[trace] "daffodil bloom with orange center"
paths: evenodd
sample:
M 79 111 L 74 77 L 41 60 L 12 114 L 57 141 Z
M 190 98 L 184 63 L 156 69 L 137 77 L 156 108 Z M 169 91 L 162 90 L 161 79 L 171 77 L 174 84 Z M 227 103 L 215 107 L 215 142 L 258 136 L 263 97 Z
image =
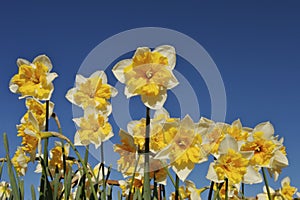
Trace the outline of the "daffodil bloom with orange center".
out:
M 264 123 L 262 123 L 256 126 L 253 131 L 252 136 L 249 141 L 242 145 L 241 147 L 241 151 L 252 151 L 255 153 L 254 154 L 250 161 L 250 164 L 255 166 L 256 165 L 262 167 L 268 167 L 270 166 L 270 162 L 273 156 L 276 149 L 276 144 L 274 141 L 273 133 L 274 135 L 274 129 L 272 125 L 268 122 Z
M 30 161 L 30 159 L 22 149 L 23 148 L 18 147 L 18 148 L 14 155 L 12 159 L 12 163 L 14 166 L 17 172 L 20 176 L 24 176 L 27 170 L 27 166 L 29 161 Z
M 125 91 L 125 95 L 129 98 L 133 96 L 140 95 L 143 102 L 146 106 L 152 109 L 160 109 L 163 105 L 166 100 L 167 96 L 167 90 L 173 88 L 179 83 L 173 74 L 172 70 L 174 69 L 176 61 L 176 55 L 174 47 L 168 45 L 164 45 L 156 48 L 152 51 L 147 47 L 138 47 L 132 59 L 126 59 L 119 62 L 113 67 L 113 72 L 117 79 L 122 83 L 126 84 Z
M 49 100 L 54 89 L 52 82 L 58 75 L 55 73 L 50 73 L 52 68 L 52 64 L 49 58 L 45 55 L 40 55 L 34 59 L 32 63 L 24 59 L 17 59 L 17 63 L 19 70 L 18 74 L 14 75 L 10 81 L 9 87 L 12 92 L 21 94 L 21 98 L 25 97 L 30 96 L 34 97 L 40 100 Z
M 109 99 L 117 94 L 117 90 L 113 87 L 107 84 L 107 77 L 104 71 L 96 71 L 88 78 L 86 78 L 81 75 L 76 75 L 76 87 L 71 89 L 67 92 L 66 97 L 70 102 L 81 107 L 85 109 L 88 107 L 95 107 L 103 113 L 109 115 L 112 109 L 110 104 Z
M 88 107 L 88 108 L 84 110 L 84 117 L 80 118 L 74 118 L 73 120 L 78 127 L 78 129 L 75 135 L 74 142 L 75 145 L 89 145 L 90 143 L 94 144 L 97 149 L 101 144 L 103 142 L 110 139 L 113 135 L 112 128 L 108 120 L 107 116 L 102 114 L 98 110 L 93 107 Z
M 155 157 L 155 159 L 169 159 L 171 165 L 173 169 L 180 179 L 184 181 L 188 175 L 193 169 L 195 164 L 203 162 L 207 160 L 207 154 L 203 151 L 202 146 L 202 137 L 199 133 L 193 120 L 187 115 L 180 123 L 177 129 L 176 135 L 175 135 L 173 140 L 167 147 L 160 151 L 158 153 Z

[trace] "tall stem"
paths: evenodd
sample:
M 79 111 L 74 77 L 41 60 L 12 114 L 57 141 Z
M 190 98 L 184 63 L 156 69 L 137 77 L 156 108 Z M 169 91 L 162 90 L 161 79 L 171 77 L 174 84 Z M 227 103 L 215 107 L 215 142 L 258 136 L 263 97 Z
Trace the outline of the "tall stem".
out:
M 47 100 L 46 103 L 46 109 L 45 124 L 45 132 L 49 131 L 49 100 Z M 47 167 L 48 165 L 48 138 L 44 139 L 44 160 Z
M 104 157 L 104 151 L 103 142 L 101 145 L 101 158 L 102 168 L 101 166 L 102 171 L 103 187 L 103 195 L 106 199 L 106 185 L 105 172 Z
M 262 167 L 262 171 L 265 184 L 267 191 L 268 199 L 271 200 L 272 200 L 270 191 L 267 178 L 266 175 L 264 167 Z
M 150 183 L 150 165 L 149 161 L 150 143 L 150 108 L 146 107 L 146 125 L 145 142 L 145 156 L 144 173 L 144 199 L 146 200 L 150 200 L 151 196 Z
M 225 178 L 225 200 L 228 200 L 228 178 Z
M 175 200 L 179 200 L 179 178 L 177 174 L 176 175 L 175 191 Z
M 211 200 L 212 198 L 213 189 L 214 185 L 214 181 L 211 181 L 209 192 L 208 196 L 208 200 Z

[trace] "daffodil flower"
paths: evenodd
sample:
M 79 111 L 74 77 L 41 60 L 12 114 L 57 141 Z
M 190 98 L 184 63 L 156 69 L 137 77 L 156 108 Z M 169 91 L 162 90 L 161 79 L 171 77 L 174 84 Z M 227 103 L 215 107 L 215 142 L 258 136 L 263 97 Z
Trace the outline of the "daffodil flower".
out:
M 148 107 L 152 109 L 160 109 L 163 105 L 166 100 L 167 96 L 167 90 L 173 88 L 179 83 L 173 74 L 172 70 L 174 69 L 176 62 L 176 53 L 174 47 L 168 45 L 164 45 L 156 48 L 152 51 L 147 47 L 138 47 L 132 59 L 126 59 L 119 62 L 113 67 L 113 72 L 116 78 L 122 83 L 126 84 L 125 90 L 124 92 L 127 98 L 138 95 L 141 95 L 142 102 Z
M 296 194 L 298 197 L 297 192 L 297 188 L 291 186 L 290 183 L 290 179 L 289 177 L 285 177 L 281 182 L 281 187 L 280 189 L 275 191 L 275 190 L 270 187 L 269 186 L 270 193 L 272 197 L 275 200 L 285 199 L 286 200 L 292 200 L 294 195 Z M 257 195 L 258 200 L 268 200 L 268 197 L 266 188 L 264 185 L 263 189 L 264 193 L 261 193 Z
M 107 79 L 106 74 L 102 71 L 96 71 L 88 78 L 86 78 L 81 75 L 76 75 L 76 87 L 71 89 L 67 92 L 66 97 L 70 102 L 81 107 L 85 109 L 88 107 L 95 107 L 99 110 L 104 114 L 109 115 L 112 109 L 110 104 L 109 99 L 117 94 L 117 90 L 113 87 L 107 84 Z
M 193 169 L 195 164 L 203 162 L 207 160 L 207 155 L 204 151 L 202 147 L 202 136 L 200 135 L 196 125 L 191 118 L 187 115 L 180 123 L 178 127 L 177 131 L 172 142 L 164 149 L 158 152 L 154 159 L 169 159 L 171 165 L 173 169 L 180 179 L 184 181 L 189 174 Z
M 20 176 L 24 176 L 27 170 L 28 163 L 30 160 L 30 159 L 23 150 L 22 148 L 18 147 L 18 148 L 14 155 L 12 159 L 12 163 L 14 166 L 17 172 Z
M 21 120 L 21 123 L 26 123 L 27 120 L 28 122 L 28 118 L 29 112 L 31 112 L 37 121 L 40 128 L 42 131 L 45 127 L 46 121 L 46 103 L 42 103 L 36 99 L 34 98 L 27 98 L 25 103 L 28 110 L 25 114 Z M 54 103 L 50 102 L 49 103 L 49 115 L 48 113 L 49 118 L 50 118 L 53 112 L 54 107 Z
M 271 161 L 277 148 L 278 148 L 274 139 L 274 129 L 271 123 L 270 122 L 267 122 L 259 124 L 253 129 L 253 131 L 249 139 L 246 143 L 241 146 L 241 151 L 252 151 L 255 153 L 254 154 L 250 161 L 250 164 L 254 166 L 256 165 L 262 167 L 270 167 Z
M 249 164 L 249 159 L 253 156 L 253 152 L 240 152 L 236 140 L 229 135 L 227 135 L 220 144 L 219 149 L 219 156 L 216 161 L 210 164 L 208 172 L 206 177 L 210 180 L 219 183 L 224 182 L 225 178 L 233 184 L 237 184 L 243 182 L 251 184 L 253 183 L 257 183 L 262 181 L 260 174 L 252 168 Z
M 84 117 L 80 118 L 74 118 L 73 120 L 78 128 L 77 132 L 75 133 L 74 144 L 77 145 L 85 145 L 94 144 L 97 149 L 101 144 L 103 142 L 110 139 L 113 135 L 112 128 L 110 124 L 106 115 L 104 115 L 100 112 L 94 107 L 89 107 L 84 110 Z
M 120 154 L 120 158 L 117 162 L 119 171 L 122 172 L 123 176 L 125 177 L 133 175 L 138 155 L 138 148 L 134 142 L 132 135 L 121 129 L 119 132 L 121 143 L 122 144 L 115 144 L 114 147 L 114 151 Z
M 49 58 L 45 55 L 40 55 L 35 58 L 32 63 L 24 59 L 17 59 L 17 63 L 19 70 L 18 74 L 14 75 L 10 81 L 9 88 L 14 93 L 22 94 L 20 98 L 24 98 L 28 96 L 34 97 L 40 100 L 49 100 L 54 89 L 52 82 L 58 75 L 55 73 L 50 73 L 52 68 L 52 64 Z
M 28 115 L 28 120 L 24 123 L 21 124 L 17 126 L 18 132 L 18 136 L 22 136 L 22 145 L 25 145 L 21 147 L 22 149 L 30 154 L 31 161 L 34 161 L 36 156 L 36 149 L 38 149 L 38 156 L 40 156 L 42 151 L 42 145 L 41 143 L 42 139 L 52 136 L 52 134 L 48 132 L 43 132 L 40 128 L 39 124 L 37 120 L 31 112 L 29 112 Z
M 271 176 L 274 177 L 274 180 L 277 181 L 278 177 L 281 172 L 283 168 L 287 167 L 289 164 L 289 162 L 287 158 L 287 154 L 285 148 L 285 146 L 283 146 L 283 139 L 282 137 L 279 141 L 275 142 L 277 146 L 279 146 L 275 152 L 274 151 L 274 155 L 271 159 L 270 162 L 270 166 L 271 167 L 267 168 Z
M 11 193 L 11 189 L 9 183 L 7 183 L 3 181 L 1 182 L 0 183 L 0 197 L 1 197 L 5 199 L 9 199 Z

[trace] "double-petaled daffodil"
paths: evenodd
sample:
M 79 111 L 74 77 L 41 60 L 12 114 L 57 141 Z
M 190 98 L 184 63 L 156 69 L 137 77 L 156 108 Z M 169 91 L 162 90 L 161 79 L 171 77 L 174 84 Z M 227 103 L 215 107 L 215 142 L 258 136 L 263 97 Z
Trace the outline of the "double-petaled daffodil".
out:
M 94 144 L 97 149 L 101 144 L 103 142 L 109 139 L 113 136 L 112 128 L 108 120 L 107 116 L 103 114 L 93 107 L 89 107 L 84 110 L 84 117 L 80 118 L 74 118 L 73 120 L 78 128 L 78 129 L 75 135 L 74 142 L 75 145 L 89 145 L 90 143 Z
M 31 161 L 34 161 L 36 156 L 36 149 L 38 149 L 38 154 L 40 157 L 42 149 L 41 151 L 41 147 L 42 148 L 41 142 L 43 138 L 47 138 L 51 136 L 52 136 L 52 134 L 47 132 L 43 132 L 40 128 L 39 124 L 37 120 L 31 112 L 29 112 L 27 121 L 26 122 L 19 125 L 17 125 L 18 132 L 18 136 L 22 136 L 22 144 L 23 146 L 21 147 L 24 151 L 29 153 L 31 158 Z
M 12 92 L 15 93 L 21 94 L 21 98 L 25 97 L 30 96 L 34 97 L 40 100 L 49 100 L 54 89 L 52 82 L 58 75 L 55 73 L 50 73 L 52 68 L 52 64 L 49 58 L 45 55 L 40 55 L 35 58 L 32 63 L 24 59 L 17 59 L 17 63 L 19 70 L 18 74 L 14 75 L 10 81 L 9 87 Z
M 38 123 L 41 130 L 43 130 L 45 126 L 46 122 L 46 103 L 42 103 L 36 99 L 34 98 L 27 98 L 25 103 L 28 110 L 25 114 L 21 120 L 21 123 L 25 123 L 29 120 L 28 119 L 29 112 L 31 112 L 36 119 Z M 53 112 L 54 107 L 54 103 L 50 102 L 49 103 L 49 112 L 48 114 L 49 118 L 50 118 Z
M 249 160 L 252 156 L 254 152 L 240 152 L 239 150 L 237 141 L 227 134 L 220 144 L 219 149 L 219 156 L 217 160 L 210 164 L 208 172 L 206 177 L 210 180 L 219 183 L 224 182 L 226 178 L 227 180 L 233 184 L 237 184 L 242 182 L 251 184 L 252 183 L 256 183 L 261 182 L 261 177 L 259 173 L 252 168 L 252 166 L 249 166 Z
M 121 144 L 115 144 L 114 147 L 114 151 L 120 154 L 120 158 L 117 162 L 119 171 L 122 172 L 124 177 L 131 176 L 133 175 L 136 163 L 139 160 L 139 164 L 142 157 L 138 159 L 138 148 L 135 144 L 132 135 L 121 129 L 119 133 L 120 137 Z
M 287 155 L 285 148 L 285 146 L 283 146 L 283 138 L 279 139 L 281 140 L 275 142 L 278 147 L 276 151 L 275 150 L 274 155 L 271 159 L 270 162 L 270 166 L 268 169 L 269 172 L 271 176 L 273 176 L 275 181 L 277 181 L 278 177 L 281 172 L 283 168 L 287 167 L 289 164 L 288 160 L 286 155 Z
M 117 94 L 117 90 L 113 87 L 107 83 L 107 77 L 104 71 L 96 71 L 88 78 L 86 78 L 81 75 L 76 75 L 76 83 L 75 88 L 70 89 L 66 94 L 66 98 L 72 103 L 84 109 L 88 107 L 95 107 L 103 113 L 109 115 L 112 109 L 110 104 L 109 99 Z
M 7 183 L 3 181 L 1 182 L 0 183 L 0 198 L 3 199 L 9 199 L 10 197 L 11 192 L 11 188 L 9 187 L 9 183 Z
M 195 164 L 203 162 L 207 160 L 207 155 L 202 147 L 202 137 L 200 134 L 197 126 L 189 116 L 187 115 L 180 123 L 174 136 L 174 138 L 170 144 L 164 149 L 159 152 L 155 157 L 155 159 L 169 159 L 171 165 L 173 169 L 180 179 L 184 181 L 194 167 Z
M 161 109 L 156 111 L 153 118 L 150 123 L 150 151 L 155 153 L 161 150 L 167 146 L 173 140 L 176 133 L 177 128 L 179 120 L 179 119 L 174 118 L 170 118 L 168 113 L 165 109 Z M 146 120 L 147 119 L 143 118 L 142 119 L 134 121 L 129 122 L 127 128 L 129 133 L 133 136 L 135 144 L 141 149 L 143 149 L 145 145 Z
M 164 45 L 156 48 L 152 51 L 147 47 L 138 47 L 132 59 L 126 59 L 119 62 L 113 67 L 113 72 L 117 79 L 122 83 L 126 84 L 124 92 L 128 99 L 133 96 L 140 95 L 143 102 L 146 106 L 152 109 L 160 109 L 163 105 L 166 100 L 167 96 L 167 90 L 173 88 L 179 83 L 173 74 L 172 70 L 174 69 L 176 62 L 176 53 L 174 47 L 168 45 Z
M 270 167 L 271 161 L 273 157 L 275 152 L 278 148 L 274 139 L 274 129 L 271 123 L 270 122 L 267 122 L 259 124 L 253 129 L 253 131 L 250 137 L 246 143 L 241 146 L 241 151 L 253 151 L 254 153 L 253 157 L 250 160 L 250 164 L 254 166 L 265 167 Z
M 272 198 L 275 200 L 282 200 L 280 199 L 288 200 L 292 200 L 294 195 L 296 194 L 299 198 L 299 196 L 297 193 L 297 188 L 291 186 L 290 183 L 290 179 L 289 177 L 285 177 L 281 182 L 281 187 L 280 189 L 275 191 L 270 186 L 269 189 L 270 193 Z M 263 193 L 258 194 L 257 197 L 258 200 L 268 200 L 267 190 L 265 186 L 263 188 Z
M 292 200 L 294 195 L 297 193 L 297 188 L 291 186 L 290 183 L 290 179 L 289 177 L 285 177 L 281 182 L 281 190 L 280 188 L 279 192 L 283 197 L 284 199 L 288 200 Z
M 27 170 L 27 166 L 29 161 L 30 161 L 30 159 L 23 150 L 22 148 L 18 147 L 18 148 L 14 155 L 12 159 L 12 163 L 14 166 L 18 175 L 23 176 L 24 176 Z

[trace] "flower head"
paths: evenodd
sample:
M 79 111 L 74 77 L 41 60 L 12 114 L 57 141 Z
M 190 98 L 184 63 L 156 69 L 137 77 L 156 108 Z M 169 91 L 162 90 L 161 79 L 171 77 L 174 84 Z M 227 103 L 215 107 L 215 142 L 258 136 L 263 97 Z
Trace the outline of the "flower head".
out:
M 174 138 L 167 147 L 159 152 L 155 157 L 157 159 L 169 159 L 172 167 L 181 180 L 185 180 L 188 175 L 193 169 L 195 164 L 203 162 L 207 160 L 207 155 L 202 147 L 202 137 L 191 118 L 187 115 L 180 123 L 175 132 Z
M 252 151 L 255 153 L 254 154 L 250 161 L 250 164 L 255 166 L 255 165 L 263 167 L 269 167 L 271 159 L 274 155 L 276 148 L 276 144 L 274 140 L 273 133 L 274 135 L 274 129 L 272 125 L 268 122 L 264 123 L 262 123 L 256 126 L 253 131 L 250 140 L 241 146 L 241 151 Z
M 97 149 L 101 144 L 101 143 L 109 139 L 113 136 L 112 128 L 108 120 L 107 116 L 102 114 L 98 110 L 93 107 L 88 107 L 88 108 L 84 110 L 84 117 L 80 118 L 74 118 L 73 120 L 75 123 L 79 128 L 76 133 L 75 135 L 74 144 L 77 145 L 87 145 L 91 143 L 93 143 Z
M 40 55 L 35 58 L 32 63 L 24 59 L 17 59 L 17 63 L 19 70 L 18 74 L 14 75 L 10 81 L 9 87 L 12 92 L 21 94 L 21 98 L 25 97 L 30 96 L 34 97 L 40 100 L 49 100 L 54 89 L 52 82 L 58 75 L 55 73 L 50 73 L 52 68 L 52 64 L 49 58 L 45 55 Z
M 174 69 L 176 61 L 176 55 L 174 47 L 165 45 L 156 48 L 152 51 L 147 47 L 138 47 L 132 59 L 126 59 L 119 62 L 114 66 L 113 71 L 114 74 L 119 81 L 126 84 L 125 90 L 125 94 L 128 98 L 137 95 L 141 95 L 142 102 L 148 107 L 154 109 L 160 109 L 163 105 L 166 100 L 167 96 L 167 89 L 171 89 L 179 83 L 173 74 L 172 70 Z
M 76 75 L 76 87 L 71 89 L 67 92 L 66 97 L 70 102 L 81 107 L 85 109 L 88 107 L 95 107 L 103 113 L 107 115 L 111 114 L 111 106 L 108 100 L 113 97 L 117 94 L 117 90 L 113 87 L 107 84 L 107 79 L 106 74 L 102 71 L 96 71 L 88 78 L 86 78 L 81 75 Z
M 22 148 L 18 147 L 18 148 L 14 155 L 12 159 L 12 163 L 14 166 L 17 172 L 20 176 L 24 176 L 27 170 L 27 165 L 30 160 L 30 159 L 23 150 Z
M 5 199 L 9 199 L 11 192 L 11 188 L 9 187 L 9 183 L 7 183 L 3 181 L 1 182 L 0 183 L 0 197 Z
M 28 120 L 29 112 L 31 112 L 37 121 L 40 128 L 42 131 L 45 127 L 46 121 L 46 103 L 42 103 L 36 99 L 34 98 L 27 98 L 25 103 L 28 110 L 25 114 L 21 120 L 21 123 L 26 123 Z M 54 104 L 55 103 L 49 102 L 49 118 L 50 118 L 53 112 Z

